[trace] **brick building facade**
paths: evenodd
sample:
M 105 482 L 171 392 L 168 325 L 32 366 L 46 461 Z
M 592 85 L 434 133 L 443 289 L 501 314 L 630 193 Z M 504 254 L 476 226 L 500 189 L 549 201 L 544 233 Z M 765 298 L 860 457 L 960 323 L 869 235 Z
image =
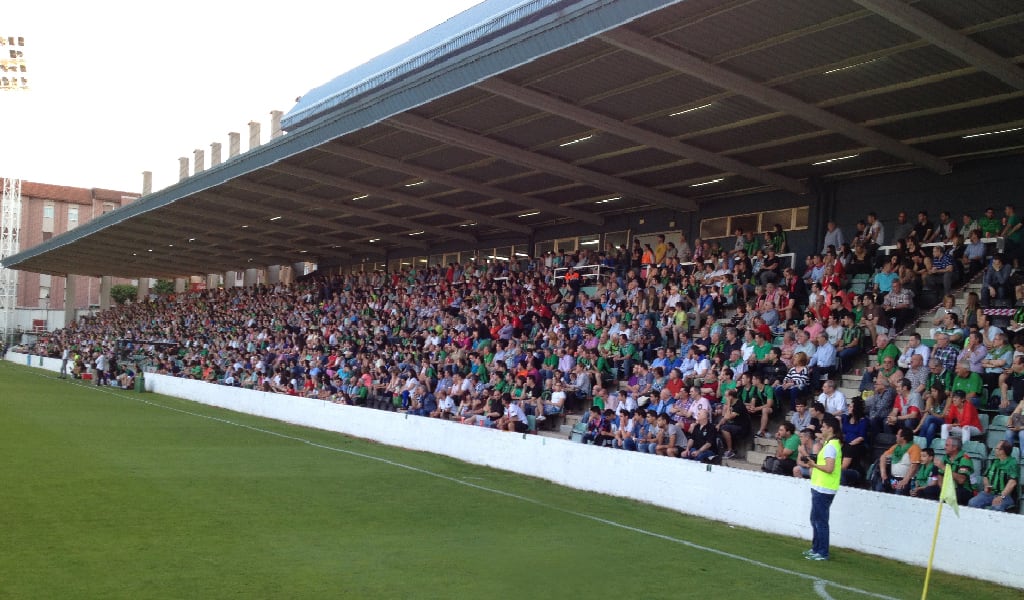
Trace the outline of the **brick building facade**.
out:
M 21 226 L 19 234 L 19 245 L 21 250 L 25 250 L 82 225 L 103 214 L 112 211 L 137 199 L 139 194 L 96 188 L 91 189 L 22 181 Z M 20 272 L 18 276 L 17 309 L 65 310 L 65 281 L 63 277 Z M 99 277 L 73 276 L 75 280 L 74 308 L 82 310 L 99 304 L 100 282 Z M 112 284 L 131 283 L 125 280 L 114 280 Z

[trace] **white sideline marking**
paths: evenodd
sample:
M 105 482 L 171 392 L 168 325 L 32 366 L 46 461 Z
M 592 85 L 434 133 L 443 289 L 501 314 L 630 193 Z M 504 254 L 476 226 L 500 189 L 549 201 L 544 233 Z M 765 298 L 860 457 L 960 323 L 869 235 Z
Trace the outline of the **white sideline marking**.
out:
M 210 420 L 301 443 L 318 448 L 371 460 L 437 478 L 482 491 L 507 497 L 603 524 L 678 544 L 696 550 L 743 562 L 766 569 L 793 576 L 812 582 L 814 590 L 822 600 L 834 600 L 826 591 L 827 586 L 883 600 L 898 600 L 893 597 L 842 584 L 815 576 L 772 565 L 758 560 L 697 544 L 691 541 L 654 532 L 583 513 L 548 504 L 536 499 L 481 485 L 377 456 L 325 445 L 302 438 L 232 421 L 228 419 L 198 413 L 150 401 L 137 395 L 127 395 L 118 388 L 103 387 L 78 383 L 74 380 L 68 380 L 71 384 L 171 411 Z M 38 374 L 50 380 L 56 378 Z

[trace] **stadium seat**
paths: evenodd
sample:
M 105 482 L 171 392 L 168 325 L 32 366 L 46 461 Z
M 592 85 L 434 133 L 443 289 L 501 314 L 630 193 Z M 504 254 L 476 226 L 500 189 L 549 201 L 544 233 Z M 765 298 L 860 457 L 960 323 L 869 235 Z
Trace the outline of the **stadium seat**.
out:
M 974 463 L 974 471 L 979 479 L 983 475 L 988 455 L 988 448 L 981 442 L 971 441 L 964 444 L 964 449 L 967 455 L 971 457 Z
M 993 418 L 991 423 L 988 427 L 986 433 L 986 446 L 993 448 L 1005 435 L 1009 418 L 1007 415 L 998 415 Z
M 914 436 L 914 442 L 919 448 L 924 449 L 927 447 L 927 441 L 925 437 L 921 436 Z
M 870 276 L 867 274 L 857 274 L 852 277 L 850 285 L 850 291 L 855 294 L 860 295 L 866 291 Z
M 983 413 L 979 413 L 978 417 L 981 425 L 981 430 L 979 434 L 972 436 L 972 440 L 975 440 L 981 442 L 985 440 L 986 432 L 988 431 L 990 420 L 990 415 Z

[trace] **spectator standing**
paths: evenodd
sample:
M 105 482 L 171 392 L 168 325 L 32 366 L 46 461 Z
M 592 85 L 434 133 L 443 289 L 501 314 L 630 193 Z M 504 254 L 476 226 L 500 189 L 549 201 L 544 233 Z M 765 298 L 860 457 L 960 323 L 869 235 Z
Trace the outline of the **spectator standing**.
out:
M 806 559 L 816 561 L 824 561 L 829 559 L 830 532 L 829 528 L 830 508 L 838 491 L 840 483 L 842 456 L 841 444 L 837 437 L 840 427 L 838 419 L 830 414 L 825 414 L 821 425 L 823 446 L 813 461 L 808 455 L 803 458 L 804 465 L 811 470 L 811 507 L 810 520 L 813 533 L 812 548 L 804 553 Z
M 978 226 L 982 233 L 982 238 L 990 238 L 999 236 L 1003 229 L 1000 219 L 995 216 L 993 207 L 987 207 L 982 217 L 978 219 Z
M 894 228 L 893 242 L 907 238 L 913 230 L 913 224 L 907 222 L 907 215 L 905 211 L 900 211 L 897 216 L 897 220 Z
M 993 299 L 1004 299 L 1008 297 L 1009 291 L 1009 282 L 1012 269 L 1010 265 L 1006 263 L 1004 254 L 996 254 L 993 258 L 991 264 L 986 271 L 983 277 L 981 292 L 981 304 L 982 308 L 988 308 Z
M 1002 230 L 1000 235 L 1005 238 L 1004 247 L 1004 251 L 1010 260 L 1014 262 L 1019 258 L 1021 247 L 1021 243 L 1024 238 L 1024 232 L 1022 232 L 1022 222 L 1020 217 L 1016 215 L 1014 205 L 1006 205 L 1004 209 L 1005 216 Z
M 837 251 L 845 241 L 842 231 L 834 220 L 829 220 L 826 227 L 827 230 L 824 239 L 822 254 L 828 253 L 830 246 Z

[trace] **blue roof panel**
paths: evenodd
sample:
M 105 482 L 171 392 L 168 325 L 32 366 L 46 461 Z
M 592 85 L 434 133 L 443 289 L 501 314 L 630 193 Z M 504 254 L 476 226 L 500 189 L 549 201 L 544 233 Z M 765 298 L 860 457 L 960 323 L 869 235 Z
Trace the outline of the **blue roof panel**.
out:
M 681 0 L 486 0 L 399 46 L 308 92 L 282 119 L 282 127 L 290 132 L 333 114 L 350 114 L 366 106 L 365 98 L 382 95 L 387 89 L 417 87 L 440 75 L 448 74 L 494 53 L 506 55 L 493 72 L 479 73 L 473 81 L 467 81 L 462 87 L 509 69 L 674 3 Z M 403 109 L 408 109 L 459 89 L 446 86 L 428 93 L 429 86 L 420 89 L 418 100 Z M 555 36 L 545 35 L 542 43 L 523 43 L 553 29 L 561 33 Z M 565 27 L 574 23 L 578 27 Z

